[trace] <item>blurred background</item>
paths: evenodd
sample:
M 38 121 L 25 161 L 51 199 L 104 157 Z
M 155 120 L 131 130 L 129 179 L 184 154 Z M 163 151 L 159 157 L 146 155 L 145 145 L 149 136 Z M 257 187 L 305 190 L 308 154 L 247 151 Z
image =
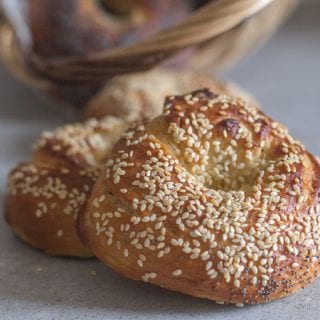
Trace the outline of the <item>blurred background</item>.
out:
M 312 153 L 320 155 L 320 0 L 304 0 L 285 26 L 265 46 L 222 77 L 234 81 L 254 95 L 261 103 L 263 110 L 277 120 L 285 124 L 296 138 L 302 141 Z M 17 81 L 0 66 L 0 212 L 2 209 L 7 171 L 18 162 L 29 159 L 31 155 L 30 147 L 42 131 L 75 120 L 74 115 L 65 110 L 53 107 L 48 99 Z M 0 241 L 1 245 L 0 254 L 0 313 L 5 315 L 5 319 L 14 319 L 10 315 L 14 307 L 18 311 L 24 312 L 24 295 L 29 295 L 28 286 L 24 277 L 17 278 L 19 274 L 8 276 L 7 270 L 9 261 L 5 264 L 9 251 L 24 256 L 26 267 L 35 265 L 33 261 L 40 261 L 50 269 L 51 260 L 32 251 L 24 252 L 21 243 L 13 242 L 11 232 L 1 223 Z M 283 319 L 315 319 L 314 313 L 319 309 L 319 304 L 312 296 L 319 296 L 313 291 L 320 290 L 320 282 L 305 291 L 303 298 L 299 295 L 278 304 L 283 312 Z M 76 292 L 65 287 L 59 299 L 72 302 L 77 299 L 78 307 L 97 306 L 86 292 Z M 56 295 L 42 288 L 43 292 L 36 291 L 31 293 L 29 298 L 34 304 L 45 295 L 46 301 L 56 301 Z M 192 310 L 183 303 L 177 303 L 164 297 L 164 306 L 178 311 L 183 314 L 185 309 L 192 315 Z M 135 302 L 138 306 L 148 300 L 161 304 L 161 298 L 151 289 L 143 292 L 149 296 Z M 202 310 L 209 310 L 209 303 L 191 301 Z M 239 316 L 245 312 L 253 315 L 258 308 L 237 311 Z M 18 292 L 13 290 L 15 281 L 20 282 L 22 291 Z M 88 262 L 80 268 L 92 268 L 96 262 Z M 263 306 L 264 310 L 270 312 L 277 304 Z M 115 292 L 119 289 L 123 293 L 114 281 L 110 288 Z M 54 305 L 50 308 L 53 315 L 57 315 Z M 93 285 L 82 280 L 88 288 Z M 74 261 L 70 261 L 69 268 L 73 268 Z M 64 314 L 72 314 L 72 307 Z M 154 312 L 165 312 L 159 307 Z M 62 262 L 58 260 L 53 263 L 55 266 Z M 299 308 L 299 301 L 305 306 Z
M 254 55 L 228 73 L 228 76 L 253 93 L 261 103 L 264 110 L 269 113 L 277 120 L 285 124 L 295 136 L 299 138 L 312 152 L 320 155 L 320 126 L 319 122 L 320 116 L 320 0 L 304 0 L 285 26 L 262 48 Z

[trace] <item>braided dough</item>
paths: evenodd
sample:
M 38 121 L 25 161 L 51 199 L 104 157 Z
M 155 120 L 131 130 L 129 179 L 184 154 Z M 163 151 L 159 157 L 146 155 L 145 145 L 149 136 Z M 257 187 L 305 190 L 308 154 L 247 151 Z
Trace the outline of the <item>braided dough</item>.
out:
M 79 234 L 86 245 L 109 267 L 131 279 L 140 280 L 194 296 L 229 303 L 262 303 L 286 296 L 303 288 L 312 282 L 319 273 L 320 225 L 319 181 L 320 167 L 315 158 L 298 142 L 291 137 L 285 128 L 242 100 L 215 95 L 206 89 L 182 96 L 172 96 L 166 99 L 163 114 L 152 121 L 129 130 L 115 146 L 86 204 L 78 217 Z
M 127 77 L 116 78 L 111 90 L 99 101 L 98 107 L 86 116 L 96 116 L 103 119 L 99 120 L 90 119 L 83 123 L 71 125 L 43 134 L 36 146 L 35 153 L 31 162 L 20 165 L 12 171 L 9 177 L 9 190 L 6 203 L 6 217 L 7 221 L 21 238 L 33 246 L 54 255 L 87 256 L 91 255 L 90 251 L 79 241 L 75 231 L 75 218 L 80 207 L 86 200 L 106 158 L 113 145 L 118 139 L 130 120 L 140 120 L 144 117 L 150 117 L 161 113 L 161 104 L 156 106 L 155 101 L 163 100 L 169 85 L 178 93 L 182 93 L 185 88 L 189 89 L 204 85 L 216 91 L 231 94 L 238 94 L 234 86 L 219 83 L 208 78 L 193 75 L 189 73 L 184 73 L 185 79 L 178 86 L 179 78 L 172 72 L 162 71 L 138 74 Z M 122 116 L 122 120 L 112 117 L 102 118 L 103 114 L 113 113 Z M 99 114 L 92 112 L 96 110 Z
M 117 118 L 107 117 L 99 121 L 92 119 L 80 124 L 68 125 L 53 132 L 44 133 L 36 145 L 34 154 L 31 162 L 19 165 L 9 174 L 8 193 L 5 207 L 5 216 L 8 223 L 25 242 L 50 254 L 55 255 L 87 257 L 93 254 L 82 244 L 76 234 L 75 221 L 79 209 L 86 200 L 99 173 L 101 165 L 126 126 L 125 122 Z

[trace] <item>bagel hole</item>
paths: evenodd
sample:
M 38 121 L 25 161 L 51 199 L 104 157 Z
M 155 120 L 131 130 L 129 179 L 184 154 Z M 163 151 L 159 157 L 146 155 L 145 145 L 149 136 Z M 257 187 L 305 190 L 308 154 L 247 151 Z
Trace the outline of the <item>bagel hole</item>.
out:
M 237 158 L 242 159 L 236 162 L 232 159 L 232 155 L 228 153 L 229 149 L 229 145 L 226 149 L 217 154 L 213 152 L 209 154 L 210 160 L 206 169 L 208 175 L 205 180 L 204 185 L 210 189 L 219 189 L 227 192 L 232 191 L 240 191 L 249 192 L 255 184 L 261 173 L 267 165 L 266 166 L 267 161 L 263 158 L 259 159 L 258 157 L 253 158 L 253 160 L 249 161 L 245 159 L 245 155 L 240 153 L 237 154 Z
M 194 9 L 198 9 L 202 7 L 210 2 L 209 0 L 193 0 L 192 3 L 193 10 Z
M 223 136 L 220 131 L 219 126 L 228 131 L 230 135 L 228 138 L 216 138 L 215 142 L 210 147 L 206 156 L 205 167 L 195 166 L 191 167 L 191 172 L 196 175 L 204 186 L 209 189 L 217 189 L 227 191 L 240 191 L 249 192 L 256 183 L 260 175 L 269 166 L 269 155 L 266 147 L 256 147 L 249 150 L 245 147 L 244 143 L 238 142 L 238 144 L 233 146 L 229 140 L 236 136 L 239 128 L 237 123 L 230 120 L 222 122 L 217 126 L 219 131 L 217 132 L 219 137 Z
M 135 21 L 136 22 L 140 23 L 145 20 L 145 18 L 141 7 L 136 4 L 132 1 L 126 0 L 97 0 L 99 5 L 105 13 L 116 19 L 127 20 Z
M 236 191 L 240 190 L 248 193 L 256 183 L 260 175 L 267 167 L 269 162 L 267 148 L 259 146 L 255 146 L 251 134 L 250 128 L 242 125 L 236 119 L 228 118 L 223 120 L 216 125 L 216 131 L 219 137 L 211 147 L 208 156 L 208 168 L 211 175 L 209 182 L 208 187 L 212 188 L 217 186 L 224 191 Z

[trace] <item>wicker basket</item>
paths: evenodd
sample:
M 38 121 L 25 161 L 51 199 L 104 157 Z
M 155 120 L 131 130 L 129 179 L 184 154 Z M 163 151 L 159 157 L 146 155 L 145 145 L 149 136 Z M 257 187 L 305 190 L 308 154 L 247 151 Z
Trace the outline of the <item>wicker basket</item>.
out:
M 260 45 L 274 32 L 285 19 L 296 5 L 299 0 L 214 0 L 196 11 L 180 24 L 157 33 L 147 39 L 126 47 L 116 48 L 79 58 L 73 57 L 66 57 L 57 59 L 46 59 L 29 50 L 29 46 L 22 39 L 21 32 L 27 33 L 27 25 L 22 23 L 19 30 L 12 22 L 11 14 L 7 8 L 3 8 L 0 29 L 0 52 L 3 62 L 11 72 L 28 84 L 38 88 L 48 90 L 58 84 L 67 83 L 103 83 L 112 76 L 151 69 L 186 49 L 191 49 L 192 53 L 188 63 L 188 68 L 211 73 L 229 67 L 234 63 Z

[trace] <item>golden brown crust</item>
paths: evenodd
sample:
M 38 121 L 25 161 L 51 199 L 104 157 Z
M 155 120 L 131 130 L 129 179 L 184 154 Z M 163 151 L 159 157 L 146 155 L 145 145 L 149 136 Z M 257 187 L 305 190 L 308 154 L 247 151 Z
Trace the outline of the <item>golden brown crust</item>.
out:
M 317 277 L 319 272 L 320 224 L 320 167 L 316 159 L 288 134 L 286 129 L 266 116 L 262 112 L 239 99 L 217 96 L 204 89 L 187 95 L 167 98 L 163 115 L 146 124 L 129 130 L 113 149 L 105 170 L 100 176 L 87 203 L 82 209 L 78 221 L 79 234 L 84 242 L 103 262 L 118 272 L 132 279 L 141 280 L 191 295 L 227 303 L 261 303 L 284 297 L 305 287 Z
M 241 96 L 247 100 L 254 101 L 253 97 L 233 84 L 219 81 L 206 76 L 200 75 L 192 72 L 161 69 L 157 69 L 151 71 L 122 76 L 115 77 L 109 81 L 105 87 L 101 89 L 97 95 L 91 98 L 83 111 L 84 117 L 89 118 L 95 117 L 99 119 L 107 115 L 119 116 L 130 121 L 134 121 L 145 118 L 150 119 L 162 113 L 162 105 L 158 102 L 164 100 L 166 96 L 173 94 L 178 95 L 189 92 L 195 88 L 208 88 L 214 92 L 236 97 Z
M 21 165 L 11 172 L 10 176 L 9 193 L 7 197 L 5 210 L 6 214 L 6 221 L 23 240 L 32 246 L 40 249 L 52 255 L 88 257 L 93 255 L 78 239 L 74 228 L 76 215 L 78 209 L 86 199 L 90 191 L 95 180 L 85 172 L 81 175 L 77 172 L 73 173 L 67 169 L 48 168 L 29 164 Z
M 5 209 L 5 215 L 8 223 L 22 239 L 31 245 L 53 255 L 87 257 L 93 255 L 79 240 L 76 233 L 75 222 L 78 210 L 88 197 L 100 171 L 100 167 L 107 155 L 125 127 L 125 123 L 121 120 L 110 117 L 98 121 L 92 119 L 80 124 L 68 125 L 51 132 L 44 133 L 37 143 L 32 161 L 18 166 L 10 173 Z
M 74 189 L 78 191 L 83 202 L 87 197 L 99 171 L 98 167 L 104 160 L 108 152 L 112 148 L 124 126 L 124 122 L 111 117 L 103 118 L 102 115 L 112 113 L 119 115 L 126 121 L 139 120 L 161 113 L 160 106 L 156 102 L 163 99 L 166 94 L 171 90 L 178 93 L 196 86 L 209 86 L 219 92 L 236 92 L 235 86 L 228 84 L 221 84 L 216 81 L 189 73 L 178 74 L 168 71 L 158 70 L 153 72 L 123 77 L 115 78 L 106 91 L 106 93 L 95 106 L 99 108 L 99 120 L 91 119 L 83 123 L 69 125 L 57 129 L 53 132 L 45 132 L 36 144 L 33 158 L 31 163 L 19 166 L 10 174 L 9 183 L 9 194 L 7 198 L 6 211 L 7 220 L 21 237 L 25 239 L 28 243 L 52 254 L 59 255 L 87 256 L 89 251 L 80 244 L 74 230 L 74 217 L 82 202 L 77 203 L 70 212 L 69 202 L 74 200 L 67 198 L 73 196 L 70 190 Z M 66 188 L 68 197 L 62 199 L 56 194 L 53 201 L 51 193 L 46 196 L 40 195 L 42 189 L 50 190 L 53 177 Z M 39 219 L 36 215 L 39 207 L 44 206 L 48 212 Z M 97 109 L 93 109 L 87 115 L 97 115 Z M 63 214 L 66 209 L 69 215 L 68 219 Z M 111 132 L 111 128 L 115 128 L 115 133 Z M 25 208 L 23 215 L 20 208 Z M 34 191 L 39 195 L 34 197 Z M 34 221 L 29 225 L 27 221 Z M 57 219 L 56 223 L 52 222 Z

